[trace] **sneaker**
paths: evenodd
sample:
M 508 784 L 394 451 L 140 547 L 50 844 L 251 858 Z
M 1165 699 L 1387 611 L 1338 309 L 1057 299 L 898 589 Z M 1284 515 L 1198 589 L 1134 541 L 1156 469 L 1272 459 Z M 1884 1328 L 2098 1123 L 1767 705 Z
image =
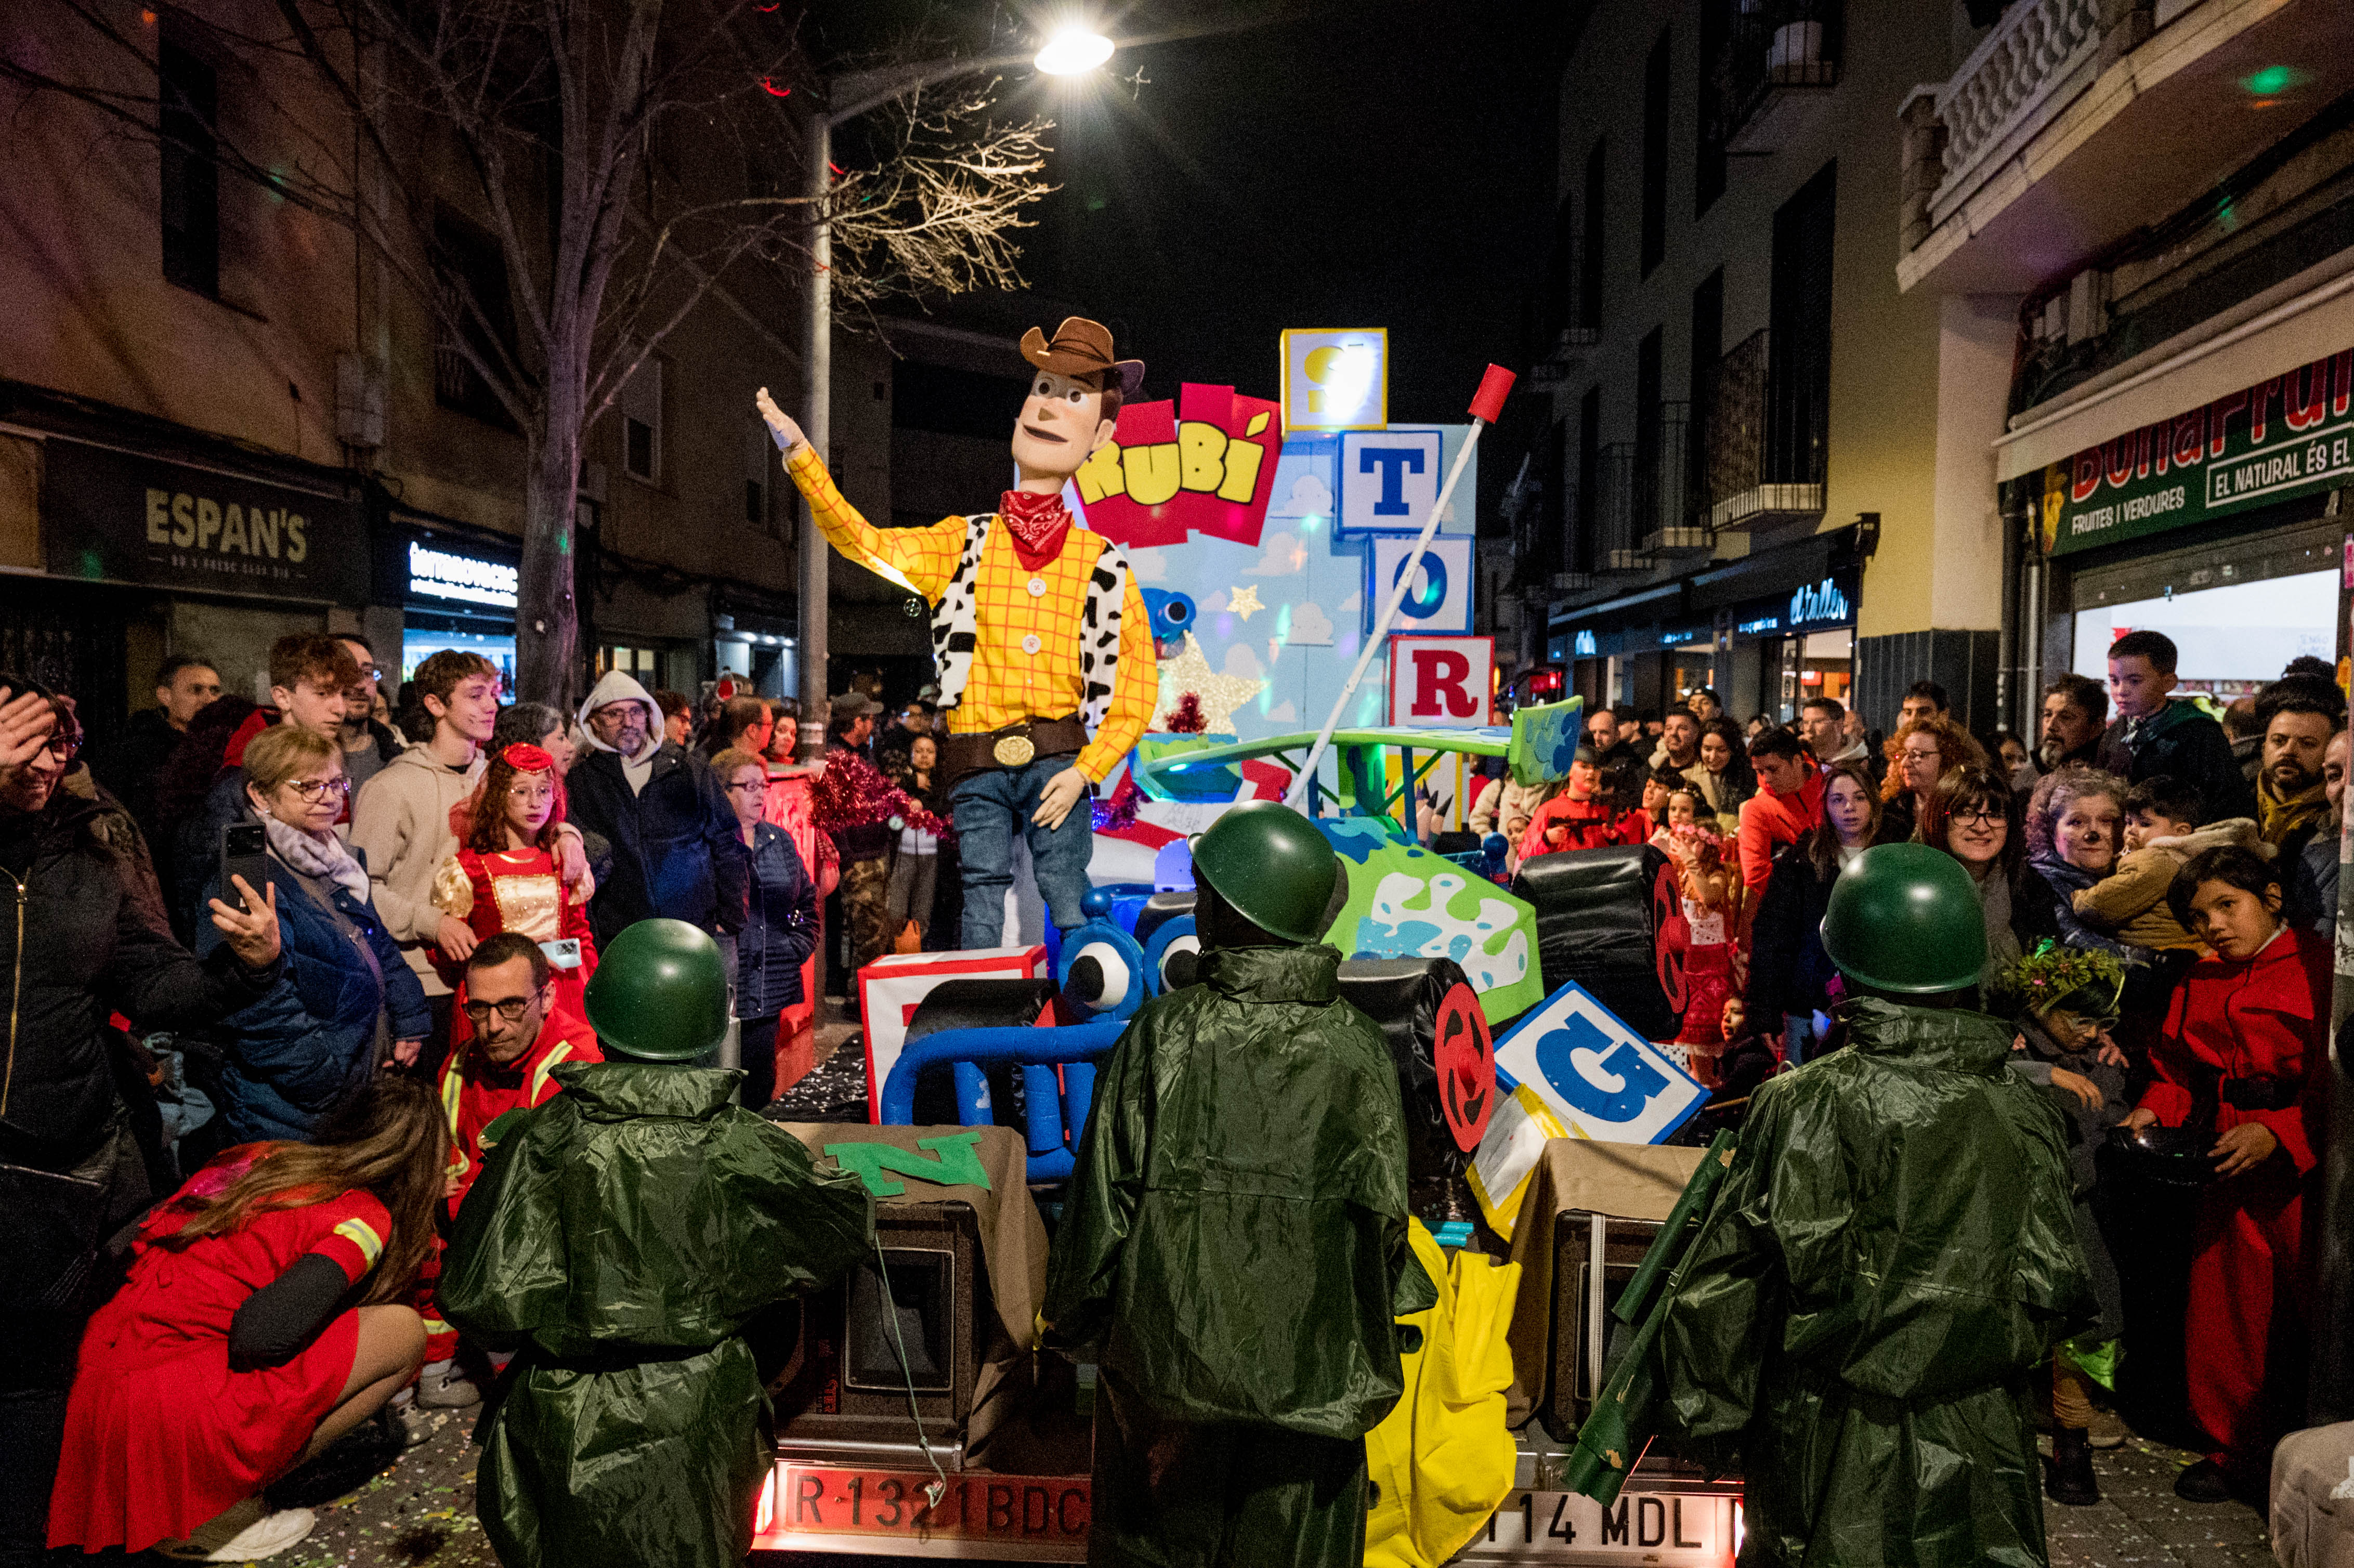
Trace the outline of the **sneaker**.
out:
M 2109 1450 L 2122 1446 L 2130 1434 L 2125 1421 L 2113 1412 L 2095 1407 L 2087 1432 L 2088 1444 L 2094 1450 Z
M 422 1369 L 417 1387 L 417 1404 L 422 1407 L 431 1409 L 459 1409 L 481 1404 L 482 1392 L 469 1372 L 453 1359 L 427 1363 Z
M 303 1507 L 266 1513 L 260 1498 L 244 1500 L 202 1526 L 184 1540 L 159 1543 L 154 1550 L 160 1555 L 182 1561 L 239 1563 L 270 1557 L 303 1541 L 314 1529 L 318 1519 L 313 1510 Z
M 429 1414 L 411 1403 L 405 1405 L 387 1407 L 385 1417 L 387 1432 L 397 1438 L 401 1449 L 414 1447 L 430 1436 L 440 1420 L 447 1419 Z

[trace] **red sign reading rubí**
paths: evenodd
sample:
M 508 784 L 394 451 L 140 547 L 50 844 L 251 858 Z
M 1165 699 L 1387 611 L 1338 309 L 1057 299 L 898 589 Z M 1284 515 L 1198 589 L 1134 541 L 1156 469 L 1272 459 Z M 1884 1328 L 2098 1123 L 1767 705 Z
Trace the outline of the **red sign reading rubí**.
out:
M 2334 487 L 2354 477 L 2354 350 L 2349 348 L 2084 450 L 2045 470 L 2041 540 L 2047 554 L 2067 554 L 2238 514 L 2248 508 Z

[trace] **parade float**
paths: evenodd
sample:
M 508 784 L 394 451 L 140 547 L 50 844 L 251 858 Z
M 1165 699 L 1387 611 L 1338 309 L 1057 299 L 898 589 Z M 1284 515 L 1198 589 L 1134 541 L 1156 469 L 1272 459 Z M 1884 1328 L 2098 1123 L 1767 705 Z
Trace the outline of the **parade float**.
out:
M 1281 799 L 1310 817 L 1341 859 L 1323 939 L 1341 952 L 1341 992 L 1384 1028 L 1405 1106 L 1416 1249 L 1441 1287 L 1441 1304 L 1409 1319 L 1408 1393 L 1367 1442 L 1379 1499 L 1368 1523 L 1367 1561 L 1728 1563 L 1737 1543 L 1737 1485 L 1659 1461 L 1639 1461 L 1608 1506 L 1566 1490 L 1561 1471 L 1599 1387 L 1612 1310 L 1702 1152 L 1664 1146 L 1708 1094 L 1655 1039 L 1681 1006 L 1664 856 L 1645 846 L 1544 856 L 1508 876 L 1502 840 L 1462 832 L 1483 771 L 1500 764 L 1526 784 L 1564 776 L 1581 732 L 1578 701 L 1493 713 L 1491 662 L 1469 632 L 1471 509 L 1451 503 L 1510 377 L 1491 370 L 1469 427 L 1294 429 L 1290 392 L 1346 420 L 1363 334 L 1288 342 L 1283 405 L 1190 384 L 1172 403 L 1128 403 L 1065 496 L 1142 584 L 1159 689 L 1150 724 L 1100 789 L 1081 922 L 1009 930 L 988 949 L 885 956 L 859 974 L 861 1124 L 797 1120 L 790 1098 L 770 1111 L 822 1159 L 861 1175 L 877 1202 L 878 1255 L 803 1308 L 773 1379 L 778 1460 L 758 1503 L 756 1545 L 771 1550 L 1046 1562 L 1086 1560 L 1095 1370 L 1036 1348 L 1047 1252 L 1104 1060 L 1147 1001 L 1192 983 L 1198 949 L 1190 841 L 1241 800 Z

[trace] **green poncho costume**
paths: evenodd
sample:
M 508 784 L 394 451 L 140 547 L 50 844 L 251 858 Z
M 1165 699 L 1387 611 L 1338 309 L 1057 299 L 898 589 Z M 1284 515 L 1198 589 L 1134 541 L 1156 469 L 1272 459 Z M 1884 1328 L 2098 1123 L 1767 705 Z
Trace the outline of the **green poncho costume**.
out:
M 1378 1025 L 1338 996 L 1338 952 L 1327 947 L 1228 947 L 1204 952 L 1199 983 L 1145 1004 L 1103 1072 L 1052 1258 L 1044 1316 L 1059 1341 L 1100 1349 L 1089 1562 L 1097 1565 L 1285 1564 L 1287 1568 L 1354 1568 L 1363 1562 L 1367 1500 L 1364 1435 L 1391 1409 L 1405 1387 L 1392 1318 L 1434 1305 L 1436 1293 L 1407 1244 L 1406 1154 L 1397 1075 Z
M 740 1562 L 749 1549 L 756 1489 L 773 1459 L 767 1431 L 769 1403 L 741 1330 L 762 1308 L 827 1284 L 871 1250 L 872 1205 L 854 1173 L 820 1173 L 797 1139 L 731 1103 L 740 1073 L 629 1064 L 561 1065 L 554 1075 L 566 1091 L 506 1134 L 461 1211 L 440 1284 L 440 1301 L 449 1319 L 493 1348 L 522 1350 L 486 1425 L 478 1506 L 486 1535 L 505 1568 L 714 1568 Z
M 2041 1568 L 2048 1562 L 2026 1383 L 2052 1344 L 2091 1320 L 2095 1306 L 2073 1226 L 2065 1128 L 2041 1092 L 2008 1068 L 2012 1030 L 1967 1009 L 1986 951 L 1977 889 L 1957 861 L 1924 844 L 1872 847 L 1840 874 L 1820 927 L 1826 949 L 1857 995 L 1840 1006 L 1848 1044 L 1758 1088 L 1734 1151 L 1714 1146 L 1642 1271 L 1679 1251 L 1657 1305 L 1611 1366 L 1570 1468 L 1573 1485 L 1596 1497 L 1614 1493 L 1653 1430 L 1669 1450 L 1744 1477 L 1747 1512 L 1744 1568 Z M 1693 1233 L 1678 1223 L 1687 1212 L 1705 1213 Z
M 2012 1031 L 1985 1015 L 1858 1000 L 1845 1005 L 1849 1046 L 1759 1088 L 1733 1161 L 1667 1309 L 1661 1341 L 1666 1379 L 1662 1426 L 1679 1450 L 1739 1469 L 1747 1495 L 1745 1564 L 2041 1567 L 2047 1563 L 2035 1440 L 2025 1396 L 2028 1375 L 2094 1307 L 2074 1232 L 2064 1131 L 2040 1091 L 2006 1069 Z

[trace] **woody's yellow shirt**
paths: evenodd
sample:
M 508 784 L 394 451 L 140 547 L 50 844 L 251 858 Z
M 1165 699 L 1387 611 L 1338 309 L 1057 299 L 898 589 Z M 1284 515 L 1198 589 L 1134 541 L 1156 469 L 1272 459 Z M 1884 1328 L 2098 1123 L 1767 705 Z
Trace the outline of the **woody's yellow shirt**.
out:
M 991 527 L 975 580 L 975 651 L 960 704 L 946 714 L 949 734 L 988 733 L 1020 722 L 1076 716 L 1084 705 L 1078 638 L 1087 586 L 1105 541 L 1074 522 L 1056 557 L 1034 573 L 1022 567 L 1005 527 Z M 935 604 L 945 591 L 965 547 L 967 521 L 954 515 L 927 527 L 876 529 L 846 502 L 812 448 L 803 445 L 786 460 L 786 471 L 808 503 L 822 535 L 841 554 L 904 584 Z M 1119 655 L 1105 719 L 1075 764 L 1091 782 L 1099 783 L 1142 736 L 1158 699 L 1157 669 L 1149 618 L 1132 570 L 1125 586 Z

